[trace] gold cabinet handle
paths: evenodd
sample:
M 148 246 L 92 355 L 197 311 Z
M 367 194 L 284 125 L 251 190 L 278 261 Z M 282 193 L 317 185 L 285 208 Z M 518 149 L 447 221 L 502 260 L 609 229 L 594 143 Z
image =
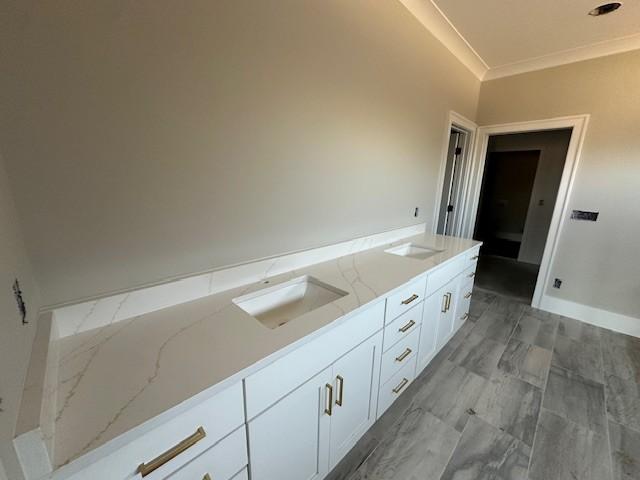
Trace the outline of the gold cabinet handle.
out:
M 441 309 L 442 314 L 447 312 L 447 304 L 448 294 L 444 294 L 446 295 L 443 295 L 443 305 Z
M 465 313 L 461 318 L 463 320 L 467 320 L 469 317 L 469 313 Z
M 400 328 L 399 327 L 399 332 L 405 333 L 407 331 L 412 327 L 414 326 L 416 322 L 414 320 L 410 320 L 407 324 Z
M 203 478 L 202 480 L 212 480 L 212 477 L 208 474 L 210 473 L 206 473 Z
M 472 272 L 469 274 L 468 275 L 469 278 L 473 278 L 475 276 L 475 272 Z
M 203 427 L 198 427 L 197 431 L 157 457 L 149 462 L 140 464 L 137 470 L 143 477 L 148 475 L 168 462 L 194 445 L 206 437 L 206 433 Z
M 452 294 L 449 292 L 445 295 L 447 296 L 446 305 L 446 310 L 444 311 L 449 311 L 451 303 Z
M 408 298 L 402 301 L 401 304 L 406 305 L 407 305 L 419 298 L 419 295 L 415 294 L 413 294 Z
M 465 294 L 464 298 L 467 299 L 471 297 L 472 296 L 472 292 L 467 292 L 469 293 Z
M 344 381 L 344 380 L 343 376 L 337 375 L 336 378 L 338 385 L 339 388 L 337 397 L 335 402 L 337 406 L 342 406 L 343 404 Z
M 477 260 L 479 259 L 479 255 L 474 255 L 476 256 L 471 257 L 471 260 Z
M 324 411 L 327 415 L 331 416 L 332 415 L 333 407 L 333 386 L 327 382 L 326 387 L 326 388 L 328 392 L 328 406 Z
M 401 362 L 408 356 L 412 353 L 412 350 L 410 348 L 406 348 L 406 350 L 400 355 L 394 359 L 398 362 Z
M 407 378 L 403 378 L 403 379 L 398 386 L 396 386 L 393 390 L 392 389 L 393 393 L 397 394 L 407 385 L 409 381 Z

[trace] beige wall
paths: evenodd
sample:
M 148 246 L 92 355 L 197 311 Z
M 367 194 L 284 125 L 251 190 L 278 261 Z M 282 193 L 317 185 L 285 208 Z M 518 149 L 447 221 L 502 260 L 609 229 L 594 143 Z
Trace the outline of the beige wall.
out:
M 555 130 L 557 131 L 537 132 L 494 136 L 490 138 L 488 151 L 503 152 L 518 150 L 540 150 L 540 156 L 527 213 L 518 260 L 524 262 L 537 264 L 541 263 L 550 223 L 566 158 L 569 143 L 571 136 L 571 130 Z
M 170 1 L 98 2 L 17 2 L 8 23 L 2 63 L 13 71 L 0 81 L 2 105 L 0 137 L 28 245 L 45 304 L 64 302 L 188 273 L 432 220 L 444 130 L 450 108 L 474 119 L 480 84 L 399 2 L 366 0 L 301 2 L 297 0 Z M 415 206 L 420 206 L 420 218 L 412 217 Z
M 38 294 L 24 248 L 22 236 L 19 229 L 13 200 L 5 172 L 2 156 L 0 156 L 0 398 L 2 398 L 0 416 L 0 479 L 3 478 L 2 464 L 11 480 L 22 478 L 13 447 L 12 440 L 17 419 L 20 400 L 31 350 L 31 345 L 35 331 L 36 313 L 39 307 Z M 20 281 L 29 314 L 27 324 L 23 326 L 12 292 L 12 284 L 17 277 Z
M 638 87 L 640 76 L 640 51 L 631 52 L 486 82 L 482 84 L 477 121 L 482 125 L 531 120 L 586 113 L 592 114 L 568 208 L 600 211 L 600 218 L 596 223 L 571 221 L 564 218 L 557 256 L 552 268 L 552 277 L 564 279 L 561 290 L 550 288 L 547 293 L 564 299 L 634 317 L 640 317 L 640 208 L 640 91 Z

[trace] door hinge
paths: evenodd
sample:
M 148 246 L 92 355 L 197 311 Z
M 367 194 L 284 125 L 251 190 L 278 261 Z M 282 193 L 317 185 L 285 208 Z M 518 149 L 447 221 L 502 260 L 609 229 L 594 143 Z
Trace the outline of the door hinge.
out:
M 447 212 L 452 212 L 454 210 L 454 206 L 452 205 L 448 205 L 447 208 Z
M 460 155 L 462 152 L 462 148 L 460 147 L 456 147 L 455 151 L 455 155 Z

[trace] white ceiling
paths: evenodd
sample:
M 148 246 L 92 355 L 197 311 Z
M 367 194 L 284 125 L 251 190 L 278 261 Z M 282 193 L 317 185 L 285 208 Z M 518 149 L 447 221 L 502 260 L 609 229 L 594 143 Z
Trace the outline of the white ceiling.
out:
M 597 17 L 587 15 L 591 9 L 608 0 L 535 0 L 401 0 L 409 10 L 480 78 L 489 79 L 640 48 L 640 0 L 627 0 L 619 10 L 608 15 Z

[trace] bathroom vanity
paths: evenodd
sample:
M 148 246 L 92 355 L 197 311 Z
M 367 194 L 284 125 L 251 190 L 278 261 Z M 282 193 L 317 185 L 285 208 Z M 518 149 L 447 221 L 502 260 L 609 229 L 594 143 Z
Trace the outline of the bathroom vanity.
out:
M 169 478 L 177 480 L 280 480 L 323 479 L 399 396 L 467 320 L 480 243 L 471 240 L 422 234 L 270 276 L 267 270 L 262 280 L 150 311 L 138 308 L 151 297 L 137 296 L 138 309 L 127 313 L 133 297 L 125 294 L 42 315 L 33 352 L 15 446 L 28 479 L 154 480 Z M 169 304 L 176 289 L 157 290 Z

